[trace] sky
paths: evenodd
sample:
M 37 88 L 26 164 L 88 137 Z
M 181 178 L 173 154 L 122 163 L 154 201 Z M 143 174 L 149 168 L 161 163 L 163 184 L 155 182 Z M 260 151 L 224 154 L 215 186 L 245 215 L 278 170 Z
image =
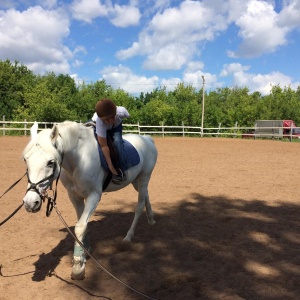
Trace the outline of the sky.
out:
M 0 60 L 16 61 L 26 66 L 36 74 L 44 75 L 48 72 L 70 75 L 78 83 L 92 83 L 103 79 L 115 89 L 120 88 L 133 95 L 150 92 L 157 88 L 165 88 L 169 91 L 174 90 L 179 83 L 194 86 L 197 91 L 204 85 L 205 91 L 212 91 L 218 88 L 247 87 L 251 93 L 257 91 L 264 95 L 269 94 L 272 86 L 289 87 L 295 90 L 300 86 L 299 58 L 300 48 L 300 0 L 206 0 L 200 1 L 154 0 L 0 0 Z

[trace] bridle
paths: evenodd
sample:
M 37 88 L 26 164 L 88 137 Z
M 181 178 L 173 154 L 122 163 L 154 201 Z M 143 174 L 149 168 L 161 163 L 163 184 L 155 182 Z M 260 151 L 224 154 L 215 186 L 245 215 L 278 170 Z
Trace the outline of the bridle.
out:
M 51 182 L 49 186 L 46 190 L 50 189 L 48 188 L 52 189 L 52 185 L 55 174 L 56 168 L 56 163 L 54 163 L 53 169 L 51 174 L 45 178 L 41 180 L 36 183 L 33 183 L 30 179 L 28 171 L 28 168 L 26 172 L 28 181 L 28 182 L 30 185 L 26 191 L 26 193 L 29 191 L 33 191 L 37 193 L 42 200 L 44 198 L 44 194 L 40 193 L 39 188 L 38 190 L 38 185 L 48 180 L 52 181 Z
M 57 193 L 57 187 L 58 181 L 60 177 L 62 163 L 63 161 L 64 153 L 62 150 L 61 155 L 61 162 L 55 161 L 53 167 L 52 174 L 41 180 L 36 183 L 33 183 L 30 179 L 28 171 L 28 167 L 24 175 L 20 178 L 7 189 L 0 197 L 0 199 L 12 189 L 22 180 L 25 175 L 27 175 L 28 183 L 30 185 L 27 189 L 25 194 L 29 191 L 33 191 L 37 193 L 42 201 L 43 203 L 47 198 L 48 202 L 46 210 L 46 216 L 49 217 L 52 211 L 53 207 L 55 207 L 56 203 Z M 9 220 L 21 209 L 24 204 L 23 202 L 22 204 L 17 207 L 7 218 L 0 222 L 0 227 L 4 224 Z M 48 180 L 52 181 L 51 182 L 50 184 L 44 191 L 42 195 L 38 189 L 38 185 Z M 54 180 L 55 172 L 58 165 L 59 167 L 59 172 L 56 181 L 54 190 L 52 189 L 52 185 Z M 50 196 L 48 195 L 48 191 L 49 191 L 52 190 L 54 195 Z
M 36 183 L 33 183 L 30 179 L 29 175 L 28 170 L 26 171 L 28 182 L 30 185 L 27 189 L 25 195 L 28 191 L 32 191 L 37 193 L 42 201 L 43 202 L 44 202 L 46 198 L 48 200 L 46 212 L 46 216 L 49 217 L 55 204 L 56 204 L 57 192 L 57 186 L 61 171 L 61 167 L 63 160 L 63 154 L 62 157 L 60 164 L 56 161 L 54 161 L 52 172 L 50 175 L 44 178 Z M 50 185 L 41 193 L 38 188 L 38 186 L 42 183 L 47 181 L 48 180 L 50 181 Z M 59 166 L 59 172 L 57 177 L 56 179 L 55 186 L 54 190 L 52 187 L 57 167 L 58 164 Z M 48 195 L 48 191 L 53 191 L 53 195 L 51 196 Z

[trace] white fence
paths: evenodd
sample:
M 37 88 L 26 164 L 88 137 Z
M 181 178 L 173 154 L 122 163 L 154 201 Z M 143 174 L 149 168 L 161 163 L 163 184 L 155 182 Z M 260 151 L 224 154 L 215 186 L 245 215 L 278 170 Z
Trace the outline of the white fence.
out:
M 218 127 L 207 128 L 203 128 L 194 126 L 185 126 L 183 122 L 181 126 L 167 126 L 163 124 L 156 126 L 141 125 L 139 124 L 123 124 L 123 133 L 134 133 L 142 135 L 146 134 L 150 135 L 165 136 L 197 136 L 204 137 L 202 136 L 219 137 L 219 136 L 226 137 L 232 137 L 253 138 L 255 139 L 260 137 L 260 134 L 254 134 L 254 127 L 239 127 L 237 122 L 234 127 L 221 127 L 220 123 Z M 0 133 L 2 130 L 2 135 L 26 135 L 30 134 L 30 129 L 34 122 L 29 122 L 25 120 L 23 122 L 15 121 L 4 121 L 0 121 Z M 39 130 L 46 128 L 51 128 L 55 123 L 43 122 L 39 122 Z M 291 141 L 294 139 L 299 139 L 299 136 L 292 135 L 292 134 L 285 135 L 282 137 L 287 138 Z M 278 138 L 277 136 L 270 134 L 269 138 Z

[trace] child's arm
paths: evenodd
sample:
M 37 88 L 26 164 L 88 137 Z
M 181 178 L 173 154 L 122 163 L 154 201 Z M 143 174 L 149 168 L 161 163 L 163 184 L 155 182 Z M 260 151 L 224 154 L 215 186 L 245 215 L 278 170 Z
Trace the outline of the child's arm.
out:
M 107 143 L 107 139 L 99 136 L 97 136 L 98 140 L 99 143 L 102 150 L 102 151 L 107 163 L 110 170 L 114 175 L 118 175 L 118 174 L 113 165 L 111 160 L 109 147 L 108 147 Z

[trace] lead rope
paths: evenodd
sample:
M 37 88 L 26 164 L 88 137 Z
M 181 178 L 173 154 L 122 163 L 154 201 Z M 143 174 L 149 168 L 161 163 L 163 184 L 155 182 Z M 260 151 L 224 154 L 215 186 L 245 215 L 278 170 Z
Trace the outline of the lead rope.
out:
M 0 227 L 1 226 L 5 223 L 11 218 L 22 208 L 23 204 L 23 202 L 18 208 L 14 210 L 14 212 L 0 223 Z
M 92 260 L 104 271 L 114 279 L 129 289 L 142 296 L 146 298 L 154 300 L 159 300 L 143 293 L 133 288 L 115 276 L 110 272 L 103 266 L 99 263 L 99 261 L 94 258 L 91 253 L 90 253 L 73 233 L 69 228 L 69 227 L 66 222 L 63 218 L 55 203 L 54 202 L 54 207 L 58 216 L 64 225 L 67 230 L 76 242 L 83 248 L 87 255 L 89 255 Z
M 27 173 L 27 170 L 24 175 L 9 187 L 0 197 L 0 199 L 9 191 L 19 183 Z
M 0 226 L 2 226 L 4 224 L 11 218 L 20 210 L 23 205 L 23 203 L 12 212 L 14 213 L 12 213 L 5 219 L 1 222 L 0 221 Z M 20 182 L 27 173 L 27 170 L 24 175 L 9 187 L 0 197 L 0 199 L 8 192 Z

